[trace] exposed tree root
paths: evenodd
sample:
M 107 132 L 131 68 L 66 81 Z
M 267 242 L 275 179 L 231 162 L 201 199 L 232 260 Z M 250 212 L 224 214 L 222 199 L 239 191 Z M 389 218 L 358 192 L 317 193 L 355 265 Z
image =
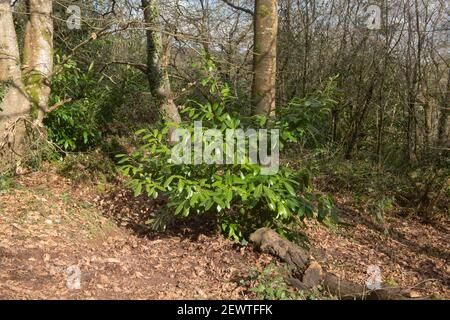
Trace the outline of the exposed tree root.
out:
M 410 298 L 408 295 L 409 289 L 395 288 L 382 288 L 375 290 L 369 290 L 366 286 L 342 278 L 335 274 L 329 272 L 317 262 L 313 254 L 313 249 L 307 250 L 283 238 L 274 231 L 267 228 L 261 228 L 254 232 L 250 237 L 251 242 L 255 244 L 261 251 L 271 254 L 279 258 L 283 261 L 296 268 L 295 276 L 287 280 L 290 284 L 300 289 L 309 289 L 321 285 L 332 294 L 342 299 L 393 300 L 427 299 L 429 297 Z

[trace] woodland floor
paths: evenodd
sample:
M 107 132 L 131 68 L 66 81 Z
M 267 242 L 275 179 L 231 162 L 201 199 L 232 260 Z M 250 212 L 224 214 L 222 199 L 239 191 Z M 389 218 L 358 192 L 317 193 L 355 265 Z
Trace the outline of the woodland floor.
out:
M 256 252 L 249 246 L 242 248 L 210 230 L 208 223 L 201 225 L 197 222 L 179 225 L 167 233 L 150 232 L 142 223 L 143 218 L 164 204 L 150 201 L 142 197 L 133 198 L 131 194 L 118 188 L 104 188 L 100 185 L 74 184 L 50 170 L 24 175 L 17 179 L 14 187 L 0 193 L 0 299 L 252 299 L 256 296 L 239 282 L 253 269 L 262 269 L 274 260 L 270 256 Z M 311 244 L 326 253 L 328 268 L 352 280 L 365 283 L 367 265 L 379 265 L 385 285 L 408 287 L 412 296 L 433 295 L 437 298 L 450 298 L 450 250 L 449 221 L 440 221 L 438 225 L 425 225 L 411 218 L 389 217 L 382 228 L 364 214 L 353 209 L 350 200 L 341 195 L 336 195 L 343 223 L 331 228 L 310 221 L 305 232 Z M 69 290 L 66 286 L 66 268 L 76 264 L 81 270 L 81 290 Z

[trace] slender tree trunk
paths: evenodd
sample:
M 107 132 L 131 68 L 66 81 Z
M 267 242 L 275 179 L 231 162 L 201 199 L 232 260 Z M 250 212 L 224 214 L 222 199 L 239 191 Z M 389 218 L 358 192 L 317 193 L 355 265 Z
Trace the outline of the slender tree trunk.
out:
M 253 73 L 253 80 L 252 97 L 256 114 L 264 115 L 269 117 L 275 115 L 276 79 L 276 69 L 277 39 L 278 19 L 277 0 L 255 0 L 254 33 L 254 50 Z
M 378 165 L 381 165 L 382 163 L 383 156 L 382 152 L 383 146 L 383 140 L 384 120 L 384 115 L 385 109 L 384 105 L 381 104 L 382 103 L 381 101 L 378 113 L 377 134 L 377 143 L 376 152 L 378 160 Z
M 443 95 L 441 105 L 441 109 L 439 118 L 438 131 L 438 142 L 439 146 L 450 147 L 450 102 L 449 104 L 450 98 L 450 69 L 448 69 L 448 74 L 446 90 Z
M 339 111 L 337 107 L 335 106 L 334 105 L 331 111 L 332 117 L 332 141 L 334 144 L 337 140 L 337 135 L 339 120 Z
M 142 6 L 144 14 L 144 20 L 146 25 L 147 47 L 147 65 L 148 69 L 147 74 L 151 92 L 158 100 L 160 111 L 164 119 L 170 122 L 177 123 L 181 122 L 181 118 L 177 108 L 173 100 L 169 76 L 167 70 L 170 57 L 170 42 L 168 38 L 164 44 L 161 32 L 155 30 L 160 27 L 158 21 L 158 11 L 157 0 L 142 0 Z
M 411 6 L 411 1 L 406 2 L 407 10 L 406 14 L 408 26 L 407 51 L 407 55 L 406 78 L 408 87 L 407 98 L 407 113 L 405 154 L 408 162 L 412 162 L 416 161 L 417 139 L 417 109 L 416 111 L 417 95 L 420 88 L 422 49 L 422 39 L 419 22 L 417 1 L 414 1 L 414 7 Z M 417 45 L 414 44 L 414 34 L 417 33 Z M 415 20 L 411 12 L 411 11 L 413 7 L 415 11 Z M 415 22 L 415 31 L 413 28 Z
M 43 119 L 48 106 L 48 102 L 51 90 L 50 86 L 53 69 L 53 21 L 51 16 L 52 12 L 52 0 L 27 0 L 27 6 L 29 17 L 26 25 L 24 46 L 23 53 L 24 58 L 23 73 L 26 89 L 32 102 L 32 115 L 39 126 L 43 126 Z
M 308 73 L 309 66 L 310 44 L 310 19 L 309 4 L 309 0 L 305 1 L 305 12 L 301 15 L 303 16 L 304 32 L 304 50 L 303 61 L 302 74 L 301 93 L 302 97 L 305 97 L 307 93 L 307 89 Z
M 0 0 L 0 89 L 2 93 L 0 99 L 0 158 L 3 158 L 12 153 L 21 154 L 24 149 L 24 142 L 26 135 L 25 122 L 20 120 L 28 116 L 30 108 L 29 104 L 22 80 L 20 66 L 20 58 L 18 44 L 13 20 L 12 11 L 9 0 Z
M 350 160 L 352 157 L 353 150 L 357 143 L 359 138 L 360 132 L 369 109 L 370 104 L 373 97 L 373 93 L 375 86 L 376 80 L 373 80 L 367 90 L 363 101 L 363 105 L 361 111 L 356 111 L 357 113 L 355 117 L 355 121 L 353 130 L 351 134 L 349 142 L 346 149 L 345 158 Z

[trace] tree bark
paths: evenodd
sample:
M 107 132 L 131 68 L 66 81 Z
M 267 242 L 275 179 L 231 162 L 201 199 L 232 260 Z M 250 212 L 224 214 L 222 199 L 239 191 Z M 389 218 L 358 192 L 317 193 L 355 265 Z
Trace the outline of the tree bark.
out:
M 254 46 L 253 69 L 253 78 L 252 97 L 255 114 L 264 115 L 270 117 L 274 116 L 276 104 L 276 71 L 278 15 L 278 0 L 255 0 L 254 31 Z
M 26 26 L 23 56 L 24 56 L 23 72 L 26 88 L 30 98 L 32 106 L 32 115 L 39 126 L 43 126 L 43 121 L 51 90 L 50 86 L 53 69 L 53 23 L 51 15 L 52 11 L 52 0 L 27 0 L 27 6 L 29 17 Z
M 170 57 L 170 43 L 169 39 L 163 44 L 162 32 L 155 30 L 160 27 L 158 21 L 158 9 L 157 0 L 142 0 L 142 5 L 144 16 L 144 21 L 146 25 L 147 49 L 147 75 L 151 91 L 154 97 L 158 100 L 160 112 L 165 120 L 169 122 L 177 123 L 181 123 L 181 118 L 177 108 L 173 100 L 169 76 L 167 69 Z
M 371 102 L 373 95 L 374 88 L 375 86 L 376 78 L 373 79 L 367 90 L 363 101 L 363 105 L 361 111 L 357 110 L 356 113 L 353 131 L 352 131 L 349 142 L 346 149 L 345 156 L 346 159 L 351 159 L 352 157 L 353 150 L 358 141 L 358 138 L 360 134 L 361 128 L 369 110 L 369 106 Z M 358 108 L 358 106 L 355 107 Z
M 13 21 L 12 10 L 9 0 L 0 0 L 0 84 L 2 91 L 2 99 L 0 99 L 0 158 L 15 154 L 21 154 L 24 149 L 24 142 L 26 135 L 25 121 L 20 119 L 27 117 L 29 113 L 30 107 L 29 103 L 22 80 L 20 66 L 20 59 L 18 43 Z

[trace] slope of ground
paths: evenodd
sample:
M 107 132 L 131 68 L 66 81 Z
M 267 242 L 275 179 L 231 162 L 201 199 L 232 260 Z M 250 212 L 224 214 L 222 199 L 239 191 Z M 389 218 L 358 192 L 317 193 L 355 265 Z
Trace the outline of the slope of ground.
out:
M 392 215 L 386 217 L 383 224 L 378 223 L 367 214 L 362 214 L 353 208 L 351 198 L 336 196 L 339 205 L 338 209 L 341 223 L 338 228 L 331 227 L 327 228 L 313 221 L 307 221 L 308 227 L 305 232 L 313 247 L 323 249 L 326 253 L 330 269 L 348 279 L 356 282 L 363 283 L 367 280 L 367 271 L 371 265 L 379 268 L 382 281 L 387 286 L 404 288 L 409 291 L 412 297 L 442 297 L 450 298 L 450 224 L 448 220 L 444 219 L 435 225 L 425 224 L 412 217 L 408 218 Z
M 117 188 L 102 190 L 102 186 L 76 185 L 51 171 L 30 174 L 18 178 L 13 187 L 0 192 L 0 299 L 251 299 L 256 297 L 240 281 L 253 269 L 263 270 L 273 259 L 269 256 L 255 252 L 249 247 L 239 247 L 212 231 L 207 221 L 202 218 L 193 224 L 181 224 L 167 233 L 150 231 L 144 223 L 149 214 L 156 211 L 163 203 L 149 201 L 143 197 L 135 198 L 128 192 Z M 392 217 L 386 220 L 383 230 L 364 215 L 352 209 L 343 198 L 338 198 L 343 225 L 328 228 L 311 221 L 305 231 L 312 245 L 326 252 L 328 268 L 354 281 L 365 283 L 368 265 L 376 265 L 380 267 L 385 285 L 411 288 L 412 295 L 449 298 L 449 223 L 444 221 L 438 226 L 425 225 L 413 220 Z M 81 270 L 81 289 L 69 290 L 66 284 L 68 278 L 67 269 L 75 265 Z
M 128 229 L 119 227 L 112 220 L 105 217 L 94 207 L 92 199 L 95 192 L 85 186 L 72 187 L 67 180 L 55 174 L 39 173 L 19 178 L 14 188 L 0 194 L 0 299 L 206 299 L 239 299 L 251 298 L 238 283 L 238 279 L 243 276 L 252 268 L 270 261 L 270 257 L 257 255 L 249 248 L 238 248 L 231 242 L 213 234 L 191 237 L 188 230 L 175 234 L 159 234 L 143 237 Z M 67 268 L 71 266 L 78 266 L 81 272 L 81 290 L 69 290 L 66 285 L 68 277 Z

